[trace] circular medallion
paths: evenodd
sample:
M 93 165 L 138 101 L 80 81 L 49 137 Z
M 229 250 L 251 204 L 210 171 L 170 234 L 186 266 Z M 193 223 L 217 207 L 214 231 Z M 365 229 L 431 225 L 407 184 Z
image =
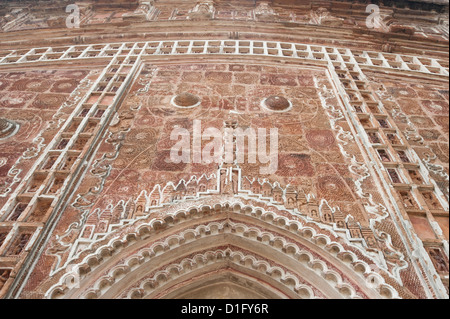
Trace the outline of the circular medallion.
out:
M 292 107 L 292 103 L 288 100 L 285 98 L 281 96 L 270 96 L 262 101 L 262 106 L 267 109 L 274 112 L 285 112 L 289 111 Z
M 201 104 L 201 99 L 197 96 L 193 94 L 186 92 L 184 92 L 172 98 L 171 103 L 173 105 L 176 107 L 181 108 L 192 108 L 197 106 Z

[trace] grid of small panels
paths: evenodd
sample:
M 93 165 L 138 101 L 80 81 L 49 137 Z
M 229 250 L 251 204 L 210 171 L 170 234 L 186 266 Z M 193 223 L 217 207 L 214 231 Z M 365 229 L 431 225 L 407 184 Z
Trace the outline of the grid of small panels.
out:
M 403 223 L 409 223 L 410 228 L 429 226 L 431 239 L 423 238 L 417 238 L 408 234 L 410 242 L 422 241 L 416 245 L 427 247 L 426 252 L 448 252 L 445 230 L 445 224 L 440 221 L 449 219 L 449 202 L 434 180 L 430 178 L 427 167 L 410 145 L 407 137 L 397 126 L 394 120 L 384 106 L 382 101 L 369 89 L 368 84 L 361 67 L 372 63 L 373 59 L 384 62 L 379 67 L 390 67 L 395 62 L 399 68 L 406 70 L 412 70 L 405 60 L 422 67 L 414 71 L 429 73 L 435 71 L 442 75 L 444 68 L 434 60 L 414 58 L 410 60 L 399 56 L 378 54 L 374 55 L 364 52 L 359 55 L 351 55 L 349 50 L 339 50 L 339 55 L 333 63 L 334 68 L 333 77 L 343 99 L 346 109 L 346 113 L 358 129 L 358 134 L 372 163 L 377 172 L 397 213 L 398 219 Z M 435 276 L 433 268 L 422 264 L 423 269 L 431 276 Z M 448 278 L 441 274 L 442 281 L 448 283 Z M 428 67 L 424 63 L 435 65 L 435 69 Z
M 423 57 L 410 56 L 377 52 L 360 51 L 311 45 L 279 42 L 243 40 L 184 40 L 182 41 L 162 41 L 135 43 L 95 45 L 82 45 L 54 48 L 39 48 L 28 50 L 17 50 L 0 54 L 0 66 L 13 63 L 24 63 L 48 61 L 80 59 L 104 58 L 113 57 L 123 45 L 130 48 L 136 46 L 145 49 L 143 55 L 208 54 L 222 54 L 259 55 L 298 59 L 321 60 L 331 62 L 339 61 L 356 63 L 361 66 L 425 73 L 445 76 L 449 75 L 449 63 L 441 60 Z
M 57 213 L 64 204 L 65 197 L 76 182 L 85 162 L 95 151 L 95 146 L 101 139 L 104 129 L 112 118 L 121 96 L 131 83 L 139 65 L 139 60 L 143 48 L 136 44 L 131 45 L 123 44 L 116 48 L 109 64 L 80 102 L 76 106 L 70 116 L 55 137 L 44 150 L 34 166 L 24 178 L 0 212 L 0 274 L 9 274 L 19 270 L 27 255 L 31 253 L 33 247 L 40 244 L 35 242 L 47 226 L 55 221 Z M 83 51 L 82 56 L 89 54 L 91 48 L 79 49 L 72 48 L 59 53 L 66 54 Z M 3 278 L 7 281 L 0 290 L 0 296 L 13 279 Z M 22 56 L 23 60 L 39 51 L 34 50 Z M 108 52 L 108 48 L 104 48 L 98 52 Z

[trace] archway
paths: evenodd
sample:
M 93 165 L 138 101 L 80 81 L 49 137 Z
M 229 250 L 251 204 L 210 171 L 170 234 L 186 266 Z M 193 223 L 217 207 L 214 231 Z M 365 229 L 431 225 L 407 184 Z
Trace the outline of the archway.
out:
M 224 201 L 213 205 L 203 205 L 178 210 L 173 206 L 171 212 L 157 217 L 153 214 L 122 229 L 113 237 L 108 237 L 96 243 L 88 253 L 72 261 L 66 268 L 66 273 L 60 277 L 60 281 L 47 292 L 48 298 L 194 298 L 211 294 L 217 298 L 221 296 L 219 287 L 227 287 L 227 293 L 222 289 L 222 298 L 333 298 L 399 298 L 396 290 L 387 284 L 377 268 L 355 248 L 336 237 L 332 233 L 284 211 L 285 215 L 245 203 Z

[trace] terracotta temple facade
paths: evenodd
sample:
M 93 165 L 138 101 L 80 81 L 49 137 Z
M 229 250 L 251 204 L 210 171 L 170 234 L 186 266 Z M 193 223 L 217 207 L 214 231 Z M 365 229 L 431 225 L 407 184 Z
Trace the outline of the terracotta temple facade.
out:
M 449 293 L 449 65 L 448 0 L 355 1 L 291 0 L 101 0 L 67 1 L 0 1 L 0 298 L 16 299 L 55 298 L 163 298 L 446 299 Z M 219 152 L 215 162 L 204 160 L 209 152 L 207 136 L 194 137 L 207 130 L 223 134 L 223 148 L 231 150 L 229 158 Z M 258 131 L 258 145 L 277 146 L 277 152 L 269 156 L 252 154 L 250 134 L 243 149 L 239 144 L 238 131 Z M 174 130 L 185 131 L 190 147 L 187 154 L 190 161 L 173 161 Z M 245 153 L 256 161 L 239 161 Z M 79 17 L 79 25 L 69 24 Z

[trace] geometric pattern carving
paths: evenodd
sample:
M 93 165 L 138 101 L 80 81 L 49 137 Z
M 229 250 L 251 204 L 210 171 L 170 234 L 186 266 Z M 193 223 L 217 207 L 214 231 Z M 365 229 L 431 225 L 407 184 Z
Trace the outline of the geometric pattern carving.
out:
M 346 85 L 347 78 L 341 69 L 344 64 L 338 61 L 344 61 L 349 58 L 357 60 L 361 68 L 370 63 L 370 54 L 364 59 L 356 59 L 351 51 L 341 52 L 337 48 L 317 47 L 305 45 L 281 43 L 277 43 L 262 41 L 217 41 L 217 43 L 201 41 L 190 41 L 190 43 L 188 51 L 183 51 L 183 46 L 177 43 L 155 42 L 150 42 L 142 44 L 123 44 L 121 48 L 134 47 L 139 47 L 139 57 L 144 58 L 154 56 L 175 54 L 179 55 L 184 54 L 190 55 L 198 53 L 214 54 L 214 52 L 233 55 L 262 55 L 269 59 L 272 57 L 280 57 L 288 59 L 297 59 L 305 61 L 314 61 L 314 63 L 323 63 L 320 61 L 329 61 L 331 70 L 337 74 L 337 79 Z M 367 232 L 368 228 L 363 230 L 360 225 L 358 230 L 352 229 L 353 239 L 362 239 L 369 245 L 369 249 L 376 249 L 377 244 L 375 242 L 371 231 Z M 317 140 L 322 144 L 326 143 L 330 140 L 329 135 L 318 136 L 316 132 L 314 136 L 308 133 L 307 137 L 312 145 L 317 145 Z M 435 72 L 442 76 L 446 76 L 446 68 L 436 69 L 421 68 L 411 71 L 413 72 L 429 74 Z M 382 70 L 399 69 L 395 67 L 388 64 L 376 65 L 372 67 Z M 340 217 L 335 221 L 341 224 L 353 225 L 350 220 L 345 220 L 345 218 Z M 349 103 L 355 103 L 353 93 L 349 93 Z M 333 185 L 337 184 L 333 182 L 328 182 L 323 184 L 326 189 Z M 324 214 L 321 221 L 326 223 L 330 215 Z M 19 63 L 34 63 L 23 57 Z M 106 86 L 99 86 L 99 81 L 95 86 L 100 90 L 106 90 Z M 323 92 L 322 98 L 326 101 L 329 92 Z M 113 63 L 106 68 L 116 72 L 119 70 L 112 67 Z M 85 112 L 81 110 L 80 116 L 87 116 L 88 108 Z M 99 110 L 94 116 L 101 116 L 100 111 L 104 114 L 105 110 Z M 389 250 L 393 251 L 388 239 L 387 246 Z M 60 144 L 61 149 L 67 148 L 67 144 Z M 80 138 L 80 146 L 87 141 Z M 133 59 L 131 50 L 127 59 Z M 71 59 L 69 55 L 65 55 L 62 59 Z M 340 138 L 344 141 L 348 136 L 342 135 Z M 355 78 L 360 78 L 361 75 L 351 74 Z M 8 59 L 3 59 L 0 63 L 6 63 Z M 331 114 L 336 114 L 336 110 L 330 110 Z M 336 129 L 343 133 L 336 124 Z M 340 90 L 346 90 L 344 85 Z M 403 263 L 397 269 L 404 267 Z M 346 96 L 346 91 L 341 93 Z M 260 52 L 261 44 L 263 49 Z M 360 181 L 365 181 L 363 177 Z M 314 219 L 314 215 L 309 215 Z M 334 121 L 338 121 L 337 117 Z M 91 58 L 87 56 L 84 58 Z
M 260 1 L 253 6 L 219 1 L 178 2 L 113 0 L 109 3 L 79 4 L 82 30 L 67 31 L 63 14 L 51 9 L 54 0 L 25 7 L 8 2 L 1 8 L 6 15 L 0 18 L 0 91 L 0 145 L 0 297 L 17 298 L 43 297 L 52 298 L 157 298 L 190 297 L 189 292 L 204 287 L 234 287 L 260 296 L 282 298 L 448 298 L 448 181 L 448 57 L 442 49 L 448 41 L 448 4 L 407 1 L 400 7 L 380 2 L 382 22 L 367 33 L 365 4 L 352 3 L 350 13 L 346 1 L 308 6 Z M 252 127 L 279 128 L 279 170 L 275 175 L 258 173 L 259 164 L 207 165 L 167 163 L 171 127 L 191 129 L 194 118 L 220 130 Z M 44 36 L 33 37 L 20 30 L 39 29 Z M 23 39 L 14 39 L 15 32 L 25 35 Z

